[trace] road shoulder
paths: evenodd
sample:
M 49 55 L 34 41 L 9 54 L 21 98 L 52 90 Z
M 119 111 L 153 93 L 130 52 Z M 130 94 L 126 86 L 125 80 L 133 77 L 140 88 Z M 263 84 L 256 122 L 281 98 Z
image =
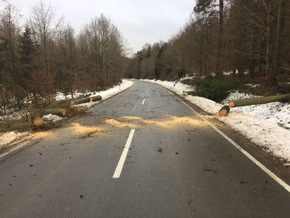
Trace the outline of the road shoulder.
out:
M 204 111 L 196 105 L 187 100 L 181 96 L 167 89 L 169 92 L 179 99 L 184 102 L 200 115 L 206 117 L 206 119 L 220 130 L 227 136 L 235 142 L 242 148 L 251 155 L 258 161 L 262 164 L 278 177 L 289 185 L 290 185 L 290 170 L 289 166 L 285 166 L 285 161 L 277 158 L 270 153 L 266 151 L 263 147 L 254 143 L 249 139 L 244 136 L 240 133 L 234 130 L 230 127 L 221 121 L 217 119 L 215 115 L 210 114 Z

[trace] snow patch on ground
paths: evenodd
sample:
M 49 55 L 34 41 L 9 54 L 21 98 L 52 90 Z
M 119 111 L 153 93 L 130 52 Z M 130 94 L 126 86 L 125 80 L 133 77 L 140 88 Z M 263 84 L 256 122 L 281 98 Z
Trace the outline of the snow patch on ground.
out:
M 56 115 L 49 114 L 47 115 L 43 115 L 42 118 L 44 121 L 45 122 L 55 122 L 59 121 L 63 119 L 64 118 Z
M 123 79 L 121 84 L 113 87 L 114 88 L 109 89 L 109 90 L 97 92 L 95 95 L 101 95 L 103 100 L 107 99 L 127 89 L 134 85 L 134 82 L 130 80 L 127 80 Z
M 26 132 L 20 132 L 10 131 L 12 132 L 8 132 L 0 134 L 0 150 L 1 148 L 1 147 L 11 143 L 18 139 L 28 135 L 28 133 Z
M 260 97 L 262 96 L 257 96 L 252 94 L 246 93 L 241 93 L 238 91 L 234 91 L 236 92 L 231 92 L 230 95 L 221 103 L 226 103 L 230 100 L 244 99 L 249 98 L 255 98 Z

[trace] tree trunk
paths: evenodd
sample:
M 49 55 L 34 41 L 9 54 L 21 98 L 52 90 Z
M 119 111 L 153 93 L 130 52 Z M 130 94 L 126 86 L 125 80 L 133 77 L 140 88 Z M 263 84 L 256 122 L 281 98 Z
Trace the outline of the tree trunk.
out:
M 276 34 L 275 38 L 274 53 L 273 58 L 272 69 L 271 74 L 269 80 L 270 78 L 270 85 L 274 85 L 278 82 L 276 80 L 277 70 L 277 63 L 279 47 L 281 29 L 282 15 L 282 8 L 283 0 L 279 0 L 278 4 L 277 15 L 277 21 Z
M 64 117 L 66 115 L 67 111 L 66 109 L 59 108 L 56 108 L 52 109 L 46 109 L 38 110 L 33 112 L 33 116 L 31 117 L 35 117 L 33 119 L 33 125 L 36 126 L 43 126 L 44 122 L 42 118 L 40 118 L 44 115 L 51 114 L 60 116 Z
M 230 100 L 228 103 L 229 106 L 231 107 L 244 106 L 248 105 L 263 104 L 273 102 L 282 101 L 280 102 L 285 102 L 290 101 L 290 94 L 285 94 L 283 95 L 279 95 L 271 96 L 256 98 L 241 99 L 237 100 Z
M 219 23 L 218 40 L 218 44 L 217 59 L 216 70 L 217 78 L 221 80 L 223 75 L 221 67 L 222 53 L 223 34 L 223 22 L 224 4 L 223 0 L 219 0 Z
M 90 100 L 93 102 L 102 100 L 102 98 L 99 94 L 98 96 L 89 97 L 93 100 Z
M 54 109 L 44 109 L 39 112 L 40 117 L 41 116 L 45 115 L 50 114 L 56 115 L 64 117 L 65 116 L 67 112 L 66 109 L 58 108 Z
M 75 100 L 74 99 L 71 103 L 71 105 L 81 104 L 91 102 L 99 101 L 103 98 L 99 95 L 98 96 L 88 97 Z

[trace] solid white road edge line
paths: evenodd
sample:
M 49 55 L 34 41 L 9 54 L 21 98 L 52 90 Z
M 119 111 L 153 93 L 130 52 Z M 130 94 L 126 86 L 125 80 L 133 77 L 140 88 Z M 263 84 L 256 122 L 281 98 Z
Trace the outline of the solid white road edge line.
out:
M 127 156 L 132 140 L 135 132 L 135 129 L 131 129 L 131 130 L 126 143 L 120 158 L 114 173 L 113 176 L 113 178 L 120 178 L 121 173 Z
M 276 175 L 261 163 L 250 154 L 246 151 L 239 145 L 230 138 L 213 124 L 208 120 L 201 115 L 191 107 L 185 102 L 179 98 L 169 91 L 167 90 L 169 93 L 178 99 L 191 110 L 195 113 L 203 120 L 207 123 L 216 131 L 234 146 L 239 150 L 247 157 L 253 162 L 261 169 L 273 179 L 281 186 L 290 193 L 290 186 Z
M 143 99 L 142 104 L 143 106 L 144 104 L 146 99 Z

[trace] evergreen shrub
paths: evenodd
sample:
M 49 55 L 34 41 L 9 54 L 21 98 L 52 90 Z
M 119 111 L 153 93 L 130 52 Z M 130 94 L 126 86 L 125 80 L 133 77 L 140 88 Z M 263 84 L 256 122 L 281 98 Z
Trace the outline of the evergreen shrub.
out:
M 229 90 L 226 85 L 224 85 L 220 82 L 215 79 L 215 78 L 211 76 L 208 76 L 204 78 L 200 78 L 196 79 L 195 84 L 196 85 L 195 90 L 195 94 L 198 96 L 207 98 L 217 102 L 221 102 L 223 100 L 228 96 L 229 92 Z

